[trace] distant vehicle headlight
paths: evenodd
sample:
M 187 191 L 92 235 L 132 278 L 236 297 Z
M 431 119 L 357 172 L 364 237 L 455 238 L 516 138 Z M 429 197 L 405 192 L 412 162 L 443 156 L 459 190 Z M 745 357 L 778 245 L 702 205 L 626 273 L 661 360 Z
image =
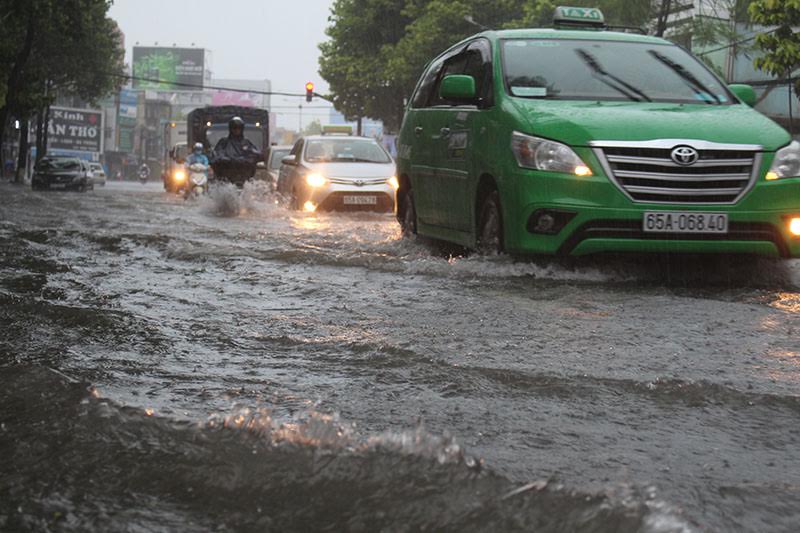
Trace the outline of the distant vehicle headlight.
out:
M 387 182 L 390 186 L 392 189 L 397 190 L 399 189 L 399 182 L 396 176 L 391 176 L 387 181 Z
M 314 173 L 306 175 L 306 183 L 310 186 L 315 188 L 317 187 L 321 187 L 327 184 L 328 180 L 323 176 L 319 174 Z
M 546 171 L 561 172 L 581 176 L 592 176 L 591 170 L 569 146 L 549 140 L 514 132 L 511 143 L 513 152 L 520 167 Z
M 186 173 L 182 170 L 176 170 L 174 174 L 174 177 L 175 181 L 184 181 L 186 178 Z
M 770 181 L 785 178 L 796 177 L 800 176 L 800 143 L 793 141 L 790 144 L 782 148 L 777 151 L 771 167 L 769 171 L 766 175 L 766 180 Z

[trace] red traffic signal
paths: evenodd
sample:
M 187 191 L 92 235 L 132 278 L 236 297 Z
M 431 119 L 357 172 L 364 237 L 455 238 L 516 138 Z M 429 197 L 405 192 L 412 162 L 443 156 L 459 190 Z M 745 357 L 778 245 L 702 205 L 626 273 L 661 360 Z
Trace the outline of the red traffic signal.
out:
M 314 83 L 310 82 L 307 82 L 305 86 L 306 92 L 306 101 L 311 103 L 313 95 L 314 91 Z

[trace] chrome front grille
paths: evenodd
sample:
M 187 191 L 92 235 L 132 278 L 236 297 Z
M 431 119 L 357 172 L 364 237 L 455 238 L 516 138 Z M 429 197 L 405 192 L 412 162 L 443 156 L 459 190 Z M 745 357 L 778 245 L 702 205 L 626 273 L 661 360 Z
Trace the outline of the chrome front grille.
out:
M 669 140 L 630 142 L 598 141 L 591 144 L 606 173 L 633 202 L 683 204 L 733 204 L 743 197 L 754 184 L 760 165 L 760 154 L 762 147 L 757 145 L 731 145 L 692 140 Z M 697 160 L 692 164 L 680 164 L 670 157 L 674 148 L 689 146 L 697 151 Z
M 329 180 L 332 184 L 347 185 L 364 186 L 368 186 L 381 185 L 386 183 L 388 178 L 352 178 L 330 177 Z

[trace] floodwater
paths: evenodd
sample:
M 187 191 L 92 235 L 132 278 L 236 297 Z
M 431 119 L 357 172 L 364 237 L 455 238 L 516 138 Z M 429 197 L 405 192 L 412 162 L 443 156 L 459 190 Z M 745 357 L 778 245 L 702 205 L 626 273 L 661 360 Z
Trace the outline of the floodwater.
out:
M 113 183 L 89 193 L 43 193 L 2 183 L 0 191 L 0 531 L 584 531 L 588 532 L 797 531 L 800 523 L 800 263 L 745 259 L 610 260 L 598 258 L 569 263 L 460 256 L 422 240 L 403 240 L 391 214 L 294 214 L 256 186 L 188 202 L 162 192 L 157 184 Z

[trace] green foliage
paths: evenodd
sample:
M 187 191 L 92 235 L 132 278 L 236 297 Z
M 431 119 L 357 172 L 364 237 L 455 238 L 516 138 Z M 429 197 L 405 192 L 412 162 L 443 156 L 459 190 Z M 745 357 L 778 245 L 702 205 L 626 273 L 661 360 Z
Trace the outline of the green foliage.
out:
M 107 0 L 0 0 L 0 14 L 3 30 L 0 34 L 0 94 L 18 117 L 28 115 L 50 103 L 58 90 L 68 91 L 90 101 L 99 99 L 118 86 L 123 69 L 124 52 L 116 23 L 106 16 L 111 3 Z M 26 44 L 30 45 L 26 55 Z
M 305 127 L 301 133 L 302 136 L 318 135 L 322 133 L 322 127 L 321 123 L 319 119 L 315 119 Z
M 776 77 L 788 76 L 800 66 L 800 33 L 793 30 L 800 25 L 800 0 L 756 0 L 751 3 L 749 10 L 753 22 L 766 26 L 776 28 L 771 32 L 760 33 L 756 38 L 756 43 L 765 55 L 755 59 L 754 63 L 757 68 Z M 800 80 L 794 84 L 796 90 L 800 95 Z

